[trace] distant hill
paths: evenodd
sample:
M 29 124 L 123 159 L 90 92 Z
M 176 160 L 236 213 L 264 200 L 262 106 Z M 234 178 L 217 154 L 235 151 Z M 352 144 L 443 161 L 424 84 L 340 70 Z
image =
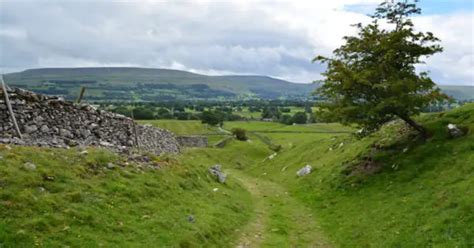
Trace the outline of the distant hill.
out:
M 265 76 L 210 76 L 192 73 L 184 71 L 164 69 L 103 67 L 105 68 L 56 68 L 30 69 L 22 72 L 6 74 L 5 79 L 9 85 L 21 87 L 45 94 L 63 95 L 71 99 L 76 96 L 81 86 L 87 86 L 86 96 L 90 100 L 135 100 L 152 101 L 182 99 L 242 99 L 263 98 L 268 99 L 283 98 L 308 97 L 315 87 L 314 85 L 298 84 Z
M 87 86 L 85 98 L 90 100 L 105 101 L 103 100 L 116 101 L 132 100 L 139 101 L 186 100 L 211 99 L 217 100 L 228 99 L 306 99 L 317 86 L 310 84 L 298 84 L 266 76 L 246 75 L 212 76 L 203 75 L 180 70 L 122 67 L 95 67 L 93 68 L 53 68 L 31 69 L 22 72 L 6 74 L 5 79 L 9 85 L 25 88 L 41 93 L 53 95 L 63 95 L 69 99 L 74 99 L 77 95 L 81 86 Z M 474 100 L 474 86 L 439 86 L 445 93 L 459 100 Z
M 461 100 L 474 100 L 474 86 L 449 86 L 443 85 L 439 87 L 441 88 L 441 90 L 446 94 L 456 99 Z

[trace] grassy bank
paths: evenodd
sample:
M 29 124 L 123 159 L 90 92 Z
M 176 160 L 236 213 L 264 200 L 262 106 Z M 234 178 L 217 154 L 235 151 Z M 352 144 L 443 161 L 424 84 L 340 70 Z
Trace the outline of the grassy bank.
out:
M 213 162 L 204 154 L 189 152 L 176 159 L 167 157 L 152 158 L 153 167 L 140 168 L 133 162 L 128 163 L 124 158 L 103 150 L 90 149 L 88 154 L 81 154 L 78 150 L 50 149 L 0 146 L 0 247 L 28 247 L 36 245 L 48 247 L 66 246 L 77 247 L 109 246 L 158 246 L 193 247 L 201 245 L 214 246 L 223 246 L 233 240 L 235 228 L 244 224 L 251 215 L 252 203 L 248 193 L 231 179 L 224 185 L 216 183 L 208 174 L 207 169 Z
M 468 105 L 447 113 L 427 115 L 420 120 L 435 135 L 425 143 L 415 142 L 401 124 L 390 125 L 372 136 L 359 140 L 347 135 L 315 134 L 278 134 L 266 133 L 273 141 L 283 145 L 283 150 L 275 158 L 244 169 L 250 174 L 267 178 L 286 186 L 303 202 L 312 209 L 330 238 L 341 247 L 470 247 L 474 245 L 474 195 L 471 189 L 474 185 L 474 105 Z M 471 132 L 467 136 L 455 139 L 448 138 L 446 126 L 451 123 L 470 128 Z M 311 164 L 314 169 L 313 173 L 303 178 L 297 178 L 295 172 L 306 164 Z M 372 174 L 371 168 L 362 166 L 364 159 L 370 154 L 377 172 Z

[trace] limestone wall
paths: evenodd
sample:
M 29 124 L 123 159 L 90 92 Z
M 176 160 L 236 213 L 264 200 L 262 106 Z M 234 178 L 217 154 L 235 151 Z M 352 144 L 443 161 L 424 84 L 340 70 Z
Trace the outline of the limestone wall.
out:
M 208 138 L 205 136 L 178 136 L 177 139 L 180 145 L 186 147 L 207 147 L 208 145 Z
M 85 146 L 101 146 L 121 150 L 128 150 L 135 147 L 137 142 L 141 150 L 159 154 L 164 152 L 169 153 L 179 152 L 180 147 L 174 134 L 166 130 L 136 124 L 132 119 L 109 112 L 97 110 L 89 105 L 77 104 L 54 97 L 37 94 L 20 89 L 10 89 L 8 93 L 14 113 L 23 136 L 23 140 L 17 139 L 7 108 L 2 91 L 0 89 L 0 143 L 6 143 L 24 145 L 34 145 L 52 147 Z

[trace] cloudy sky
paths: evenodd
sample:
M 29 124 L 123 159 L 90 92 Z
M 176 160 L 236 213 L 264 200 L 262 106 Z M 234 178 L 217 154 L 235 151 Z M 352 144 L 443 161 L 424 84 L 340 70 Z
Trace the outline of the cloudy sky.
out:
M 80 0 L 45 1 L 21 0 L 0 0 L 0 69 L 2 73 L 24 70 L 28 68 L 53 67 L 132 66 L 179 69 L 212 75 L 229 74 L 262 74 L 301 83 L 307 83 L 321 78 L 320 74 L 324 69 L 323 65 L 312 64 L 311 59 L 317 55 L 328 55 L 343 42 L 341 37 L 354 31 L 350 24 L 369 21 L 367 16 L 381 0 L 335 0 L 325 1 L 307 0 L 267 1 L 233 0 L 160 1 L 142 0 L 130 1 Z M 434 80 L 441 84 L 474 85 L 474 9 L 472 0 L 420 0 L 424 14 L 414 19 L 419 30 L 431 31 L 441 39 L 445 51 L 428 59 L 419 69 L 430 71 Z

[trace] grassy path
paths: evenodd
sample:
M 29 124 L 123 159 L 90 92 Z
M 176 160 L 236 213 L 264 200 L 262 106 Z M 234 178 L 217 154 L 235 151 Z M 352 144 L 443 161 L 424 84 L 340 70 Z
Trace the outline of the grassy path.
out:
M 255 247 L 330 247 L 329 244 L 321 234 L 319 226 L 315 222 L 310 210 L 303 205 L 289 194 L 282 186 L 264 179 L 249 176 L 239 171 L 233 170 L 229 170 L 229 174 L 241 182 L 252 195 L 255 202 L 255 215 L 253 219 L 243 230 L 239 230 L 241 236 L 233 245 L 240 248 Z

